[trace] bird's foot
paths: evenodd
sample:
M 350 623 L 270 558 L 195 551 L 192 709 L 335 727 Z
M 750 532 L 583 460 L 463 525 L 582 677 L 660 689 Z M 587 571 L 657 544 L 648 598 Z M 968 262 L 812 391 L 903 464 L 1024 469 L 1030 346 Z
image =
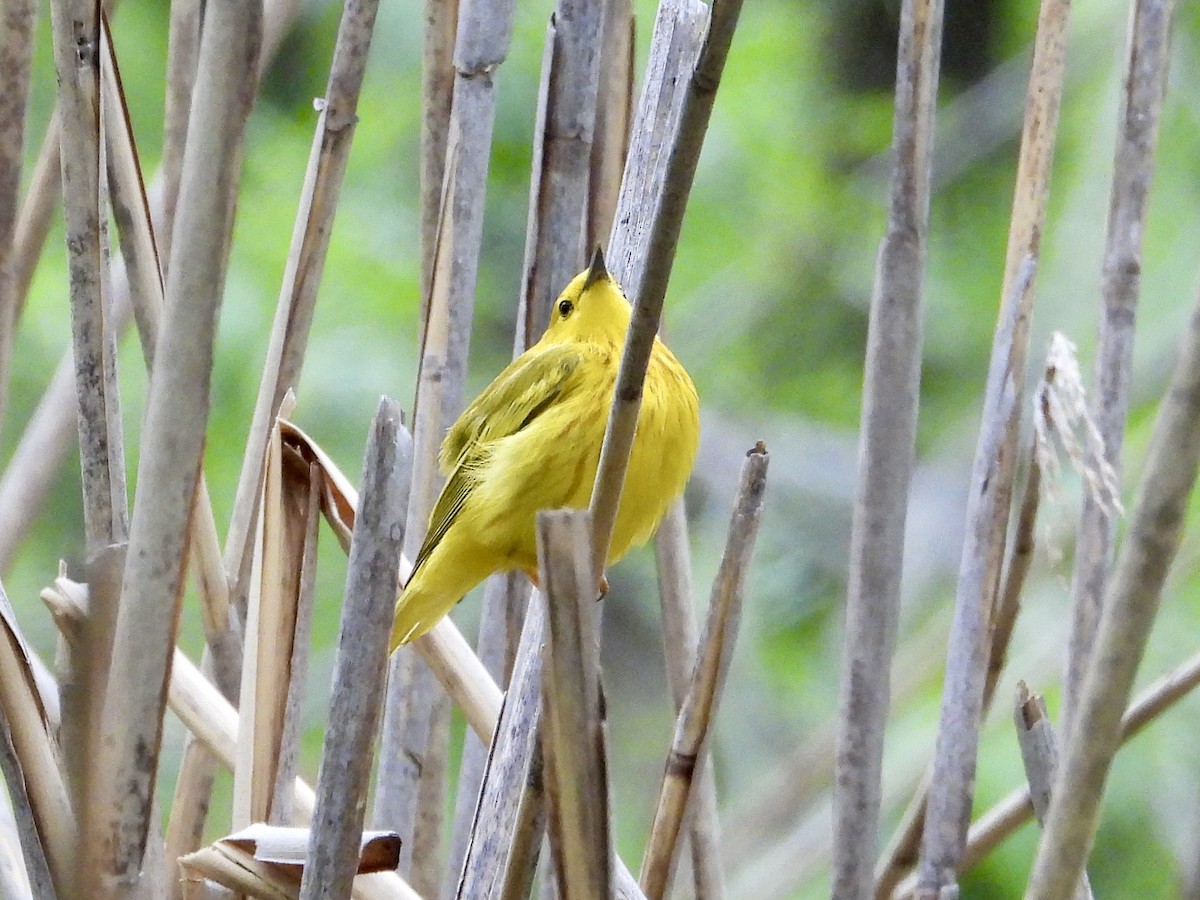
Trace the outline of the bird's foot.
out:
M 598 589 L 599 595 L 597 599 L 603 599 L 609 591 L 610 586 L 606 575 L 602 573 L 600 576 L 598 584 Z

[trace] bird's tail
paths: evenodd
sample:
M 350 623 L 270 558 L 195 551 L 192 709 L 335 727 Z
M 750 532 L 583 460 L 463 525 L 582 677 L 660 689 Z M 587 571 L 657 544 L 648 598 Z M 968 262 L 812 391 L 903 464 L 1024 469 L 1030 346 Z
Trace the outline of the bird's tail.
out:
M 449 602 L 440 602 L 438 597 L 425 592 L 406 588 L 401 593 L 396 603 L 391 634 L 389 642 L 389 654 L 393 652 L 401 645 L 413 641 L 427 633 L 447 614 L 454 604 L 453 600 Z

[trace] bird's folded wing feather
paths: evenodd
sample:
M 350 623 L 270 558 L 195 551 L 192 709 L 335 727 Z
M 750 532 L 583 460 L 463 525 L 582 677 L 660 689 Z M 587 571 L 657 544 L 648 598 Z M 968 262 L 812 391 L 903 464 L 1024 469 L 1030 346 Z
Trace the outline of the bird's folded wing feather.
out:
M 568 392 L 583 355 L 579 348 L 563 343 L 525 354 L 512 363 L 471 403 L 448 433 L 441 449 L 440 463 L 448 478 L 432 512 L 427 532 L 413 567 L 414 573 L 435 549 L 457 517 L 477 483 L 479 470 L 487 455 L 489 443 L 518 433 Z

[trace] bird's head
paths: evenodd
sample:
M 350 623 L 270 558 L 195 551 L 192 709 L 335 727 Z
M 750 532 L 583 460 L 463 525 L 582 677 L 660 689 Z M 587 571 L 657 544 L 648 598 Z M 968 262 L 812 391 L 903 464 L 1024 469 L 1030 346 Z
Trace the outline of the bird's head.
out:
M 623 342 L 630 321 L 631 307 L 619 284 L 607 271 L 601 249 L 597 247 L 588 268 L 573 279 L 552 306 L 550 322 L 544 338 L 553 342 L 578 340 Z

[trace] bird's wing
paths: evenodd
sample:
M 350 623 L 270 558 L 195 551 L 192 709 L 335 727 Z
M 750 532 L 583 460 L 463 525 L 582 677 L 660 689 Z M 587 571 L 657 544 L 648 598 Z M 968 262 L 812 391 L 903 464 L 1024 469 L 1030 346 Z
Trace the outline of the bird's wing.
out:
M 526 353 L 512 363 L 471 403 L 448 433 L 442 447 L 440 461 L 448 477 L 431 515 L 426 535 L 413 567 L 414 573 L 434 550 L 455 520 L 476 484 L 480 467 L 485 460 L 490 443 L 521 431 L 570 390 L 573 376 L 584 356 L 578 348 L 564 344 Z

